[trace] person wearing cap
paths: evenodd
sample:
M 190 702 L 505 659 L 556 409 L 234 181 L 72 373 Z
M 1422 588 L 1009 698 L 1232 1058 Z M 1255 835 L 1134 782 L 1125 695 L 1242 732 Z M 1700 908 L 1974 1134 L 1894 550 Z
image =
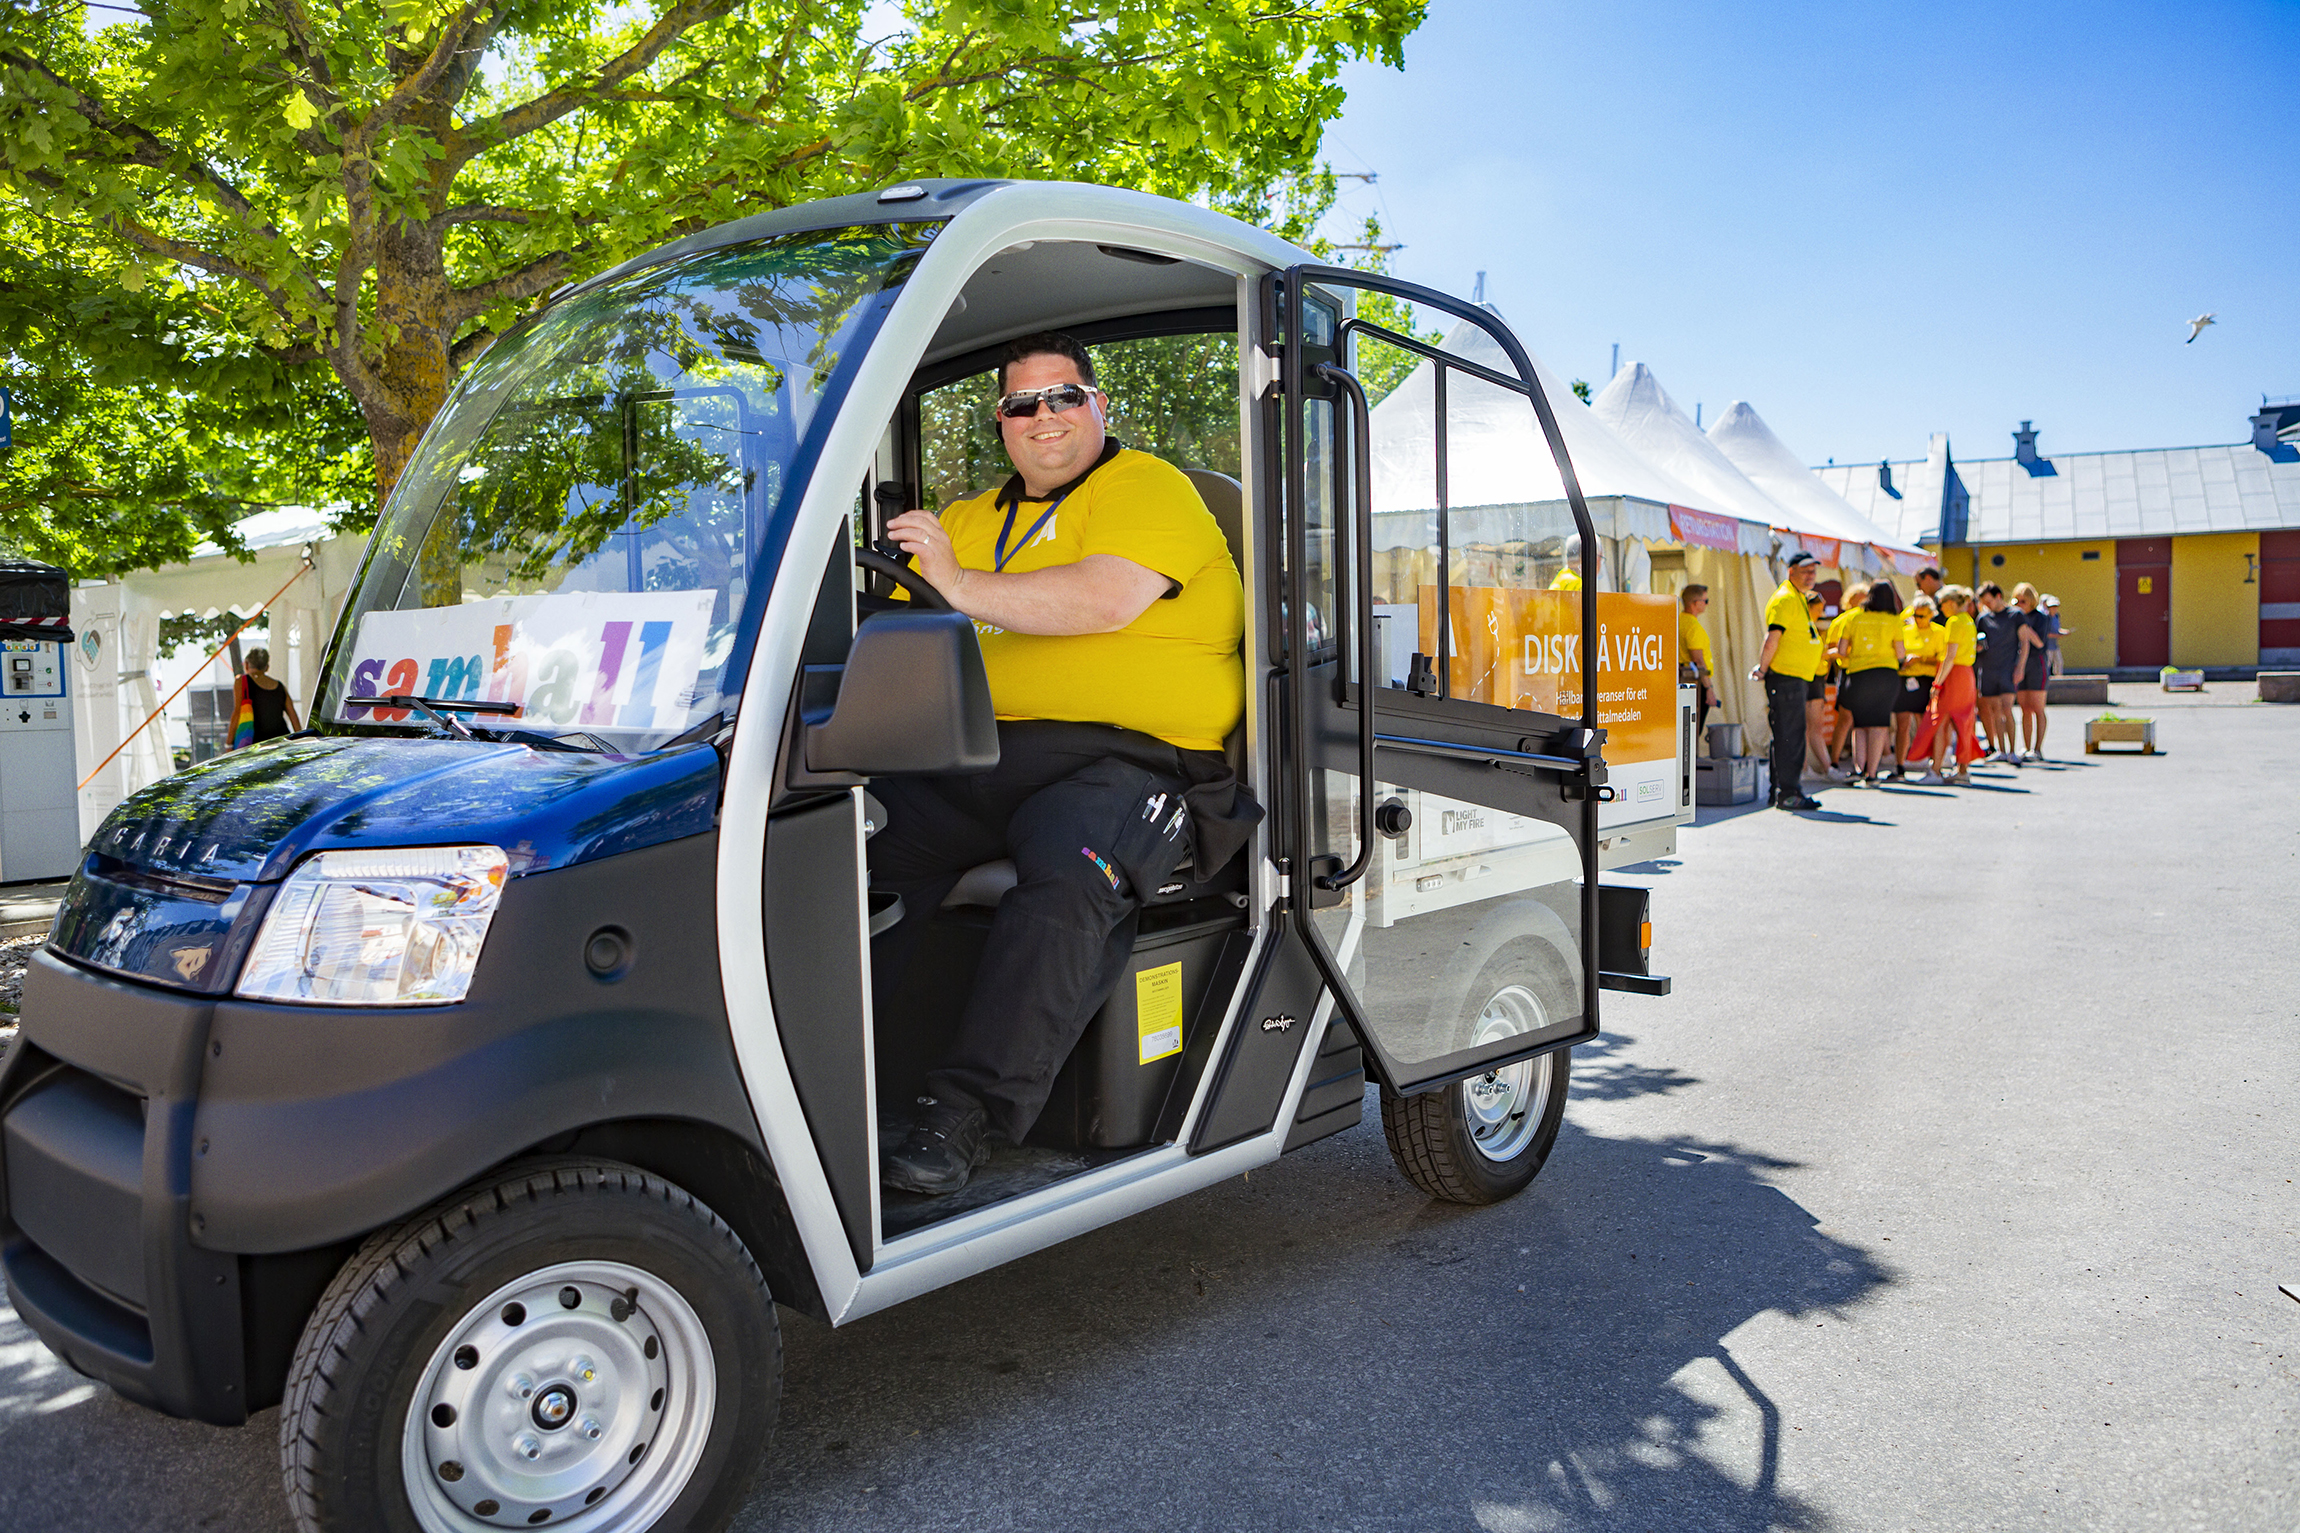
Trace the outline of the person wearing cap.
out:
M 1801 775 L 1806 755 L 1806 712 L 1809 688 L 1820 667 L 1823 650 L 1821 638 L 1808 612 L 1806 598 L 1820 570 L 1813 554 L 1801 551 L 1788 558 L 1784 580 L 1765 608 L 1766 633 L 1759 659 L 1749 677 L 1765 686 L 1771 741 L 1772 807 L 1795 811 L 1814 809 L 1819 803 L 1802 791 Z
M 2063 624 L 2058 597 L 2047 592 L 2040 600 L 2049 620 L 2049 630 L 2047 638 L 2047 662 L 2048 678 L 2064 674 L 2060 640 L 2071 633 Z

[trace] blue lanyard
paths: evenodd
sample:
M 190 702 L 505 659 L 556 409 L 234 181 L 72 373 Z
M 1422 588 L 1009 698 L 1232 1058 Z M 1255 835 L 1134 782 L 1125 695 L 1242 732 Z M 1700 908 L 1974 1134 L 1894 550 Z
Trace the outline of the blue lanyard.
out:
M 997 541 L 994 558 L 994 572 L 1002 573 L 1011 556 L 1008 545 L 1020 499 L 1008 505 L 1003 525 Z M 1053 516 L 1070 492 L 1066 491 L 1061 495 L 1056 496 L 1047 508 L 1029 528 L 1021 542 L 1011 552 L 1018 553 L 1030 544 Z

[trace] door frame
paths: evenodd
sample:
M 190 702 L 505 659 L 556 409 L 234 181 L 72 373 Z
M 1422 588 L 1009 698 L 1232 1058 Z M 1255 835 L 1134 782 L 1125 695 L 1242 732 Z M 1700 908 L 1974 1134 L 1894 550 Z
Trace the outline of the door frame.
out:
M 1506 325 L 1482 308 L 1388 275 L 1302 262 L 1263 279 L 1263 309 L 1281 343 L 1278 389 L 1280 484 L 1274 506 L 1283 524 L 1282 594 L 1286 702 L 1279 722 L 1284 770 L 1279 866 L 1287 881 L 1283 912 L 1310 950 L 1340 1013 L 1358 1035 L 1371 1070 L 1393 1093 L 1413 1094 L 1593 1038 L 1599 1029 L 1597 806 L 1606 789 L 1601 729 L 1596 726 L 1596 663 L 1584 658 L 1579 722 L 1451 697 L 1450 600 L 1438 601 L 1438 695 L 1416 696 L 1374 686 L 1371 563 L 1370 407 L 1348 364 L 1352 336 L 1371 335 L 1435 364 L 1438 587 L 1449 591 L 1447 372 L 1460 371 L 1528 399 L 1556 465 L 1581 544 L 1581 633 L 1596 633 L 1597 537 L 1559 426 L 1530 355 Z M 1364 875 L 1374 836 L 1371 785 L 1379 750 L 1420 758 L 1465 787 L 1496 770 L 1554 784 L 1579 810 L 1569 817 L 1542 815 L 1573 831 L 1581 866 L 1582 1029 L 1569 1036 L 1526 1048 L 1504 1042 L 1435 1070 L 1409 1068 L 1388 1054 L 1347 977 L 1347 964 L 1314 922 L 1321 894 L 1338 893 Z M 1347 430 L 1337 429 L 1336 467 L 1348 460 L 1347 494 L 1335 496 L 1337 561 L 1356 575 L 1346 623 L 1338 612 L 1333 710 L 1355 715 L 1361 782 L 1355 866 L 1332 870 L 1315 865 L 1310 772 L 1323 769 L 1327 727 L 1308 642 L 1308 405 L 1331 389 L 1353 406 Z M 1513 377 L 1357 317 L 1353 311 L 1335 328 L 1330 361 L 1312 360 L 1305 336 L 1305 298 L 1312 286 L 1380 292 L 1475 324 L 1498 344 L 1517 372 Z M 1348 684 L 1345 657 L 1355 642 L 1358 685 Z M 1384 713 L 1398 726 L 1384 733 Z

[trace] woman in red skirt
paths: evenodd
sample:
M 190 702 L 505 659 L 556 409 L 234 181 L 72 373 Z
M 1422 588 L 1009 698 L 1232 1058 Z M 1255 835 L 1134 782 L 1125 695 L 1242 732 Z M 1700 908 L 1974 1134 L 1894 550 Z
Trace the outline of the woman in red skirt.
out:
M 1952 781 L 1957 785 L 1970 785 L 1969 764 L 1980 756 L 1975 717 L 1979 697 L 1972 667 L 1977 649 L 1977 626 L 1968 614 L 1971 593 L 1963 586 L 1943 585 L 1936 596 L 1943 615 L 1944 643 L 1930 705 L 1910 749 L 1916 758 L 1932 757 L 1933 768 L 1921 782 L 1936 785 L 1945 781 L 1942 771 L 1952 729 L 1956 737 L 1957 772 Z

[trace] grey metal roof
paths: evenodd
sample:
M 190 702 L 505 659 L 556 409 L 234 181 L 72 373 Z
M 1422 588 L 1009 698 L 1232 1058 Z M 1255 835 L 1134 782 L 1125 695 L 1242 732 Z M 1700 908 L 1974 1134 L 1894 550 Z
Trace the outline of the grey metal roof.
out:
M 1884 488 L 1878 464 L 1832 465 L 1814 470 L 1828 486 L 1880 524 L 1912 540 L 1939 541 L 1944 506 L 1950 509 L 1951 541 L 1987 543 L 2064 540 L 2300 528 L 2300 452 L 2285 444 L 2272 454 L 2250 443 L 2116 452 L 2045 455 L 2050 472 L 2033 473 L 2013 457 L 1956 462 L 1945 434 L 1935 435 L 1927 459 L 1886 463 L 1897 497 Z M 1953 505 L 1959 486 L 1970 500 L 1959 536 Z

